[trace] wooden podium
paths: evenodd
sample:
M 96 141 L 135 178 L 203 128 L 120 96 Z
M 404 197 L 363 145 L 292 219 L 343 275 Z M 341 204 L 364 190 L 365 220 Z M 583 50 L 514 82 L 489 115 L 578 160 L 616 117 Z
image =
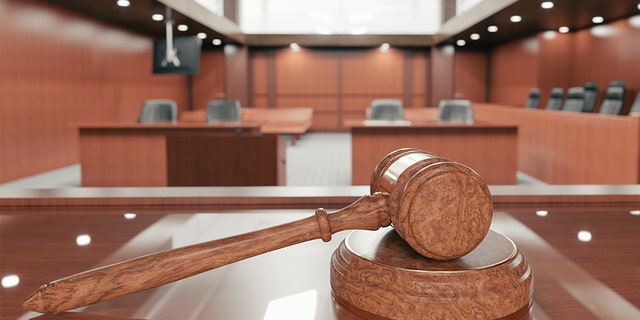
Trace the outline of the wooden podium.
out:
M 491 230 L 476 249 L 461 258 L 447 261 L 432 260 L 417 254 L 391 227 L 375 231 L 355 231 L 346 238 L 334 253 L 331 262 L 331 283 L 332 295 L 337 309 L 344 309 L 366 319 L 530 319 L 533 293 L 533 273 L 526 259 L 510 239 Z

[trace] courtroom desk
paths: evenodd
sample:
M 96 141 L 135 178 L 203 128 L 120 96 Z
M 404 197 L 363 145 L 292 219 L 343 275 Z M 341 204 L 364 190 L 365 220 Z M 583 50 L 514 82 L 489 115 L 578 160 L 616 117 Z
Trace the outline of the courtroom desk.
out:
M 455 160 L 470 167 L 481 175 L 489 185 L 517 184 L 517 157 L 518 147 L 517 142 L 518 130 L 517 126 L 505 124 L 495 124 L 477 121 L 473 124 L 438 123 L 437 121 L 413 121 L 406 125 L 366 125 L 364 121 L 345 122 L 345 126 L 350 127 L 352 146 L 352 185 L 369 184 L 371 175 L 378 161 L 391 151 L 402 148 L 417 148 L 444 158 Z
M 67 275 L 146 254 L 252 231 L 312 216 L 313 209 L 293 209 L 292 206 L 338 208 L 367 192 L 366 186 L 332 188 L 263 187 L 149 188 L 100 188 L 7 190 L 0 195 L 0 269 L 3 275 L 16 274 L 21 278 L 17 287 L 0 289 L 0 319 L 110 319 L 324 319 L 361 319 L 333 303 L 330 292 L 329 267 L 331 255 L 350 231 L 339 232 L 327 243 L 315 240 L 251 258 L 160 287 L 56 315 L 43 315 L 21 310 L 22 300 L 40 285 Z M 491 186 L 495 208 L 492 229 L 511 238 L 527 258 L 534 272 L 534 297 L 532 313 L 535 319 L 638 319 L 640 315 L 640 280 L 637 275 L 640 217 L 634 210 L 640 209 L 640 186 Z M 90 246 L 76 246 L 75 239 L 80 233 L 92 236 Z M 580 230 L 592 232 L 592 242 L 581 242 L 576 238 Z M 132 220 L 124 218 L 123 213 L 138 213 Z M 45 209 L 54 207 L 60 212 L 52 214 Z M 546 216 L 536 211 L 547 210 Z M 154 212 L 144 210 L 148 205 Z
M 163 186 L 258 185 L 282 185 L 286 184 L 285 159 L 285 144 L 282 138 L 259 135 L 259 124 L 250 122 L 239 124 L 211 124 L 177 123 L 144 124 L 134 123 L 97 124 L 80 125 L 79 130 L 79 145 L 82 186 L 87 187 Z
M 516 123 L 518 127 L 518 170 L 550 184 L 640 184 L 640 117 L 603 115 L 599 114 L 567 112 L 479 103 L 473 103 L 476 119 L 498 123 Z

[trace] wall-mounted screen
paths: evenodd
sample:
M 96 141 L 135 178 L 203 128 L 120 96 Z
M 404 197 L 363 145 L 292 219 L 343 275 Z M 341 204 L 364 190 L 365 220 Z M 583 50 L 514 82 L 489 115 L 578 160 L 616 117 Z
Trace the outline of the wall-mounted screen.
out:
M 153 47 L 153 74 L 195 74 L 199 73 L 202 40 L 194 36 L 183 36 L 181 37 L 174 37 L 172 46 L 175 51 L 175 56 L 167 55 L 167 39 L 155 39 Z

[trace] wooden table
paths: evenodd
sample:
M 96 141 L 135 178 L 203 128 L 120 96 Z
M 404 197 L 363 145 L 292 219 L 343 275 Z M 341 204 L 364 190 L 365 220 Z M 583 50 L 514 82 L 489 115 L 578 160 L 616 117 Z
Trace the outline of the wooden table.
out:
M 240 234 L 313 215 L 313 207 L 337 208 L 347 204 L 366 192 L 367 187 L 318 188 L 276 187 L 200 188 L 97 188 L 8 190 L 0 195 L 0 268 L 3 276 L 14 274 L 20 277 L 19 286 L 1 289 L 0 318 L 75 319 L 281 319 L 287 316 L 297 319 L 360 319 L 332 302 L 329 281 L 330 257 L 348 231 L 337 233 L 329 243 L 316 240 L 255 257 L 158 288 L 104 302 L 58 315 L 25 314 L 20 305 L 23 299 L 40 285 L 63 276 L 122 260 L 193 243 Z M 512 239 L 528 259 L 535 275 L 533 313 L 535 319 L 635 319 L 640 317 L 640 280 L 637 276 L 640 217 L 634 210 L 640 209 L 640 185 L 628 186 L 492 186 L 495 211 L 492 228 Z M 77 246 L 74 239 L 81 234 L 91 235 L 89 246 Z M 577 236 L 579 231 L 591 231 L 591 242 L 580 242 Z M 125 219 L 123 213 L 137 213 L 134 219 Z
M 353 121 L 344 124 L 351 128 L 352 150 L 352 185 L 369 185 L 371 174 L 378 160 L 382 158 L 391 151 L 401 148 L 417 148 L 444 158 L 448 158 L 469 166 L 481 175 L 488 184 L 517 184 L 517 144 L 518 128 L 514 125 L 477 122 L 471 125 L 438 123 L 437 121 L 412 121 L 398 125 L 382 125 L 378 124 L 370 125 L 363 121 Z
M 275 136 L 263 136 L 259 134 L 259 124 L 250 122 L 239 124 L 196 124 L 190 123 L 168 124 L 140 124 L 136 123 L 90 124 L 79 126 L 80 161 L 82 174 L 82 186 L 87 187 L 164 186 L 249 186 L 282 185 L 286 184 L 285 160 L 286 146 L 282 138 Z

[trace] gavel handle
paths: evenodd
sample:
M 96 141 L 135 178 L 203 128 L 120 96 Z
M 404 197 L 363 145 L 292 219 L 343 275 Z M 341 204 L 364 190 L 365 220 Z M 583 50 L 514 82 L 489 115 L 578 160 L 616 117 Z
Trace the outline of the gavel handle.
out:
M 315 216 L 285 224 L 236 236 L 202 243 L 145 256 L 72 275 L 43 285 L 29 296 L 23 304 L 24 309 L 45 313 L 56 313 L 119 297 L 163 285 L 251 257 L 296 244 L 319 238 L 329 242 L 333 233 L 350 229 L 374 230 L 390 224 L 390 219 L 387 202 L 389 197 L 388 193 L 377 193 L 369 196 L 364 196 L 349 206 L 329 214 L 322 209 L 317 209 Z

